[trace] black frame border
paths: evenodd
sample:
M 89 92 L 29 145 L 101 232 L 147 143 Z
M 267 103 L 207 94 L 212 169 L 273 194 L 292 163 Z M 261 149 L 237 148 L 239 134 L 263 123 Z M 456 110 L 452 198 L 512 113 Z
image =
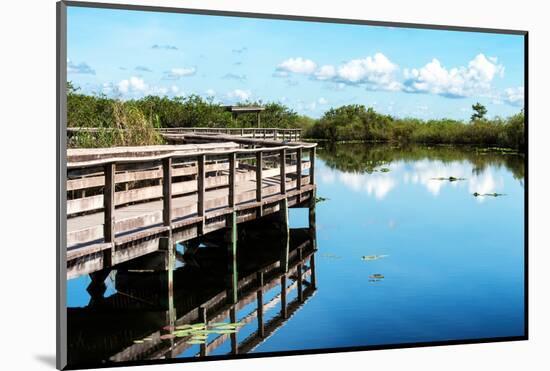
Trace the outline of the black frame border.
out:
M 142 5 L 103 3 L 65 0 L 57 2 L 56 11 L 57 26 L 56 31 L 57 60 L 56 69 L 56 118 L 57 122 L 56 165 L 56 221 L 57 241 L 56 258 L 56 369 L 65 370 L 168 364 L 271 357 L 354 352 L 358 351 L 411 348 L 434 346 L 461 345 L 499 342 L 522 341 L 529 339 L 529 253 L 528 248 L 529 220 L 529 169 L 528 165 L 529 149 L 529 52 L 529 32 L 525 30 L 518 30 L 400 22 L 351 19 L 246 12 Z M 236 17 L 328 23 L 346 24 L 453 31 L 520 35 L 524 36 L 524 107 L 525 123 L 524 135 L 525 143 L 524 164 L 525 168 L 524 187 L 524 334 L 520 336 L 501 337 L 378 345 L 311 349 L 216 356 L 208 356 L 201 358 L 174 359 L 147 361 L 130 361 L 106 363 L 97 362 L 81 364 L 76 367 L 67 367 L 66 271 L 66 170 L 66 129 L 67 125 L 66 98 L 67 64 L 67 7 L 79 7 L 154 12 Z

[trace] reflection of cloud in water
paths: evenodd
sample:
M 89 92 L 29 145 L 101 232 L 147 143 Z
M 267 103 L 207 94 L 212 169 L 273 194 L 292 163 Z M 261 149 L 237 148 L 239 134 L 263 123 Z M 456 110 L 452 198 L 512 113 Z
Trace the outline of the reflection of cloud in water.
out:
M 386 173 L 384 174 L 371 174 L 349 173 L 342 173 L 338 176 L 340 181 L 355 191 L 366 191 L 368 195 L 374 195 L 375 198 L 381 200 L 395 187 L 396 183 L 394 179 Z
M 501 176 L 497 180 L 490 171 L 485 170 L 483 173 L 472 177 L 472 178 L 469 182 L 469 192 L 473 194 L 475 192 L 482 194 L 490 193 L 494 193 L 503 189 L 504 182 Z M 477 202 L 483 202 L 485 199 L 485 197 L 476 197 Z
M 467 178 L 470 172 L 470 167 L 467 163 L 455 162 L 449 164 L 445 164 L 440 161 L 435 161 L 423 160 L 415 163 L 411 173 L 407 172 L 403 174 L 403 180 L 405 184 L 411 183 L 424 185 L 429 192 L 435 196 L 438 196 L 443 187 L 449 185 L 452 187 L 460 187 L 462 181 L 449 182 L 449 181 L 434 179 L 435 178 L 447 178 L 451 176 L 459 178 Z
M 356 192 L 363 192 L 380 200 L 384 199 L 389 193 L 399 185 L 400 178 L 405 186 L 409 184 L 421 185 L 434 196 L 438 196 L 444 187 L 460 188 L 467 189 L 470 194 L 477 192 L 483 194 L 503 191 L 504 183 L 502 176 L 496 177 L 490 167 L 478 174 L 472 174 L 472 163 L 465 161 L 457 161 L 446 163 L 441 161 L 421 160 L 413 163 L 407 163 L 399 162 L 393 163 L 388 167 L 392 170 L 387 173 L 346 173 L 324 167 L 320 169 L 319 174 L 320 179 L 323 183 L 330 184 L 338 181 Z M 433 178 L 449 178 L 450 176 L 458 178 L 464 178 L 467 180 L 457 181 L 439 180 Z M 483 202 L 484 197 L 478 197 L 478 202 Z

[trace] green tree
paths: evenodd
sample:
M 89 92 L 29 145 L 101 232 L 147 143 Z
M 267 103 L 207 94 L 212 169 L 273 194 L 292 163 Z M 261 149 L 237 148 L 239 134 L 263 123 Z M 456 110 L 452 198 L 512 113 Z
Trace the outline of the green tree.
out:
M 472 105 L 472 108 L 474 112 L 471 117 L 471 121 L 475 121 L 484 119 L 485 115 L 487 114 L 487 110 L 485 106 L 484 106 L 478 102 L 476 104 Z

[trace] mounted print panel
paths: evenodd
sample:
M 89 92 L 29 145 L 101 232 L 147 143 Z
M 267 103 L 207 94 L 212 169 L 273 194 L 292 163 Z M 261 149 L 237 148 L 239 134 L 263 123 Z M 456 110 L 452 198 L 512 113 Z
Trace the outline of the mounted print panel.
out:
M 527 32 L 389 23 L 372 20 L 346 20 L 114 5 L 64 2 L 58 4 L 59 178 L 58 369 L 72 369 L 376 349 L 527 339 L 526 199 L 527 195 L 526 72 Z

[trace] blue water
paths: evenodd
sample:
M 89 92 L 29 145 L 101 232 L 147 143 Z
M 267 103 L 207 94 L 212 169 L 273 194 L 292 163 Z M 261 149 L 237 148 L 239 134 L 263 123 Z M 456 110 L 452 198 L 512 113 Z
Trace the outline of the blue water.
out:
M 391 171 L 366 173 L 340 170 L 330 167 L 322 160 L 317 163 L 317 195 L 329 199 L 317 204 L 317 271 L 318 291 L 301 310 L 269 339 L 257 348 L 256 352 L 469 339 L 516 336 L 524 335 L 524 196 L 523 179 L 501 164 L 504 155 L 491 155 L 489 161 L 481 154 L 473 159 L 477 166 L 456 152 L 453 160 L 440 160 L 436 152 L 428 158 L 398 160 L 382 165 Z M 360 258 L 366 255 L 388 255 L 375 261 L 365 261 Z M 467 178 L 453 182 L 431 179 L 449 176 Z M 485 196 L 475 197 L 473 192 L 506 194 L 498 197 Z M 382 274 L 384 278 L 376 282 L 368 282 L 371 274 Z M 513 158 L 512 162 L 522 170 L 522 158 Z M 290 219 L 296 223 L 300 216 Z M 480 161 L 484 168 L 479 171 Z
M 348 144 L 319 150 L 316 165 L 317 196 L 325 199 L 316 206 L 317 230 L 316 276 L 318 289 L 296 313 L 252 352 L 296 350 L 520 336 L 524 334 L 524 202 L 523 157 L 505 152 L 464 149 L 418 147 L 405 149 Z M 90 297 L 85 289 L 91 280 L 87 276 L 68 281 L 68 307 L 86 307 Z M 291 209 L 290 220 L 292 228 L 308 227 L 308 209 Z M 253 321 L 238 333 L 239 342 L 254 332 L 257 322 Z M 238 320 L 255 309 L 252 302 L 238 313 Z M 227 341 L 212 354 L 225 354 L 231 350 Z M 109 276 L 105 296 L 117 294 Z M 197 345 L 176 357 L 194 356 L 198 351 Z M 264 295 L 265 303 L 281 290 L 276 287 Z M 265 313 L 266 319 L 277 316 L 278 306 Z M 362 260 L 363 256 L 382 256 L 376 260 Z M 294 292 L 287 297 L 289 301 L 296 297 Z M 373 279 L 376 273 L 384 278 Z M 449 177 L 460 178 L 449 182 Z

